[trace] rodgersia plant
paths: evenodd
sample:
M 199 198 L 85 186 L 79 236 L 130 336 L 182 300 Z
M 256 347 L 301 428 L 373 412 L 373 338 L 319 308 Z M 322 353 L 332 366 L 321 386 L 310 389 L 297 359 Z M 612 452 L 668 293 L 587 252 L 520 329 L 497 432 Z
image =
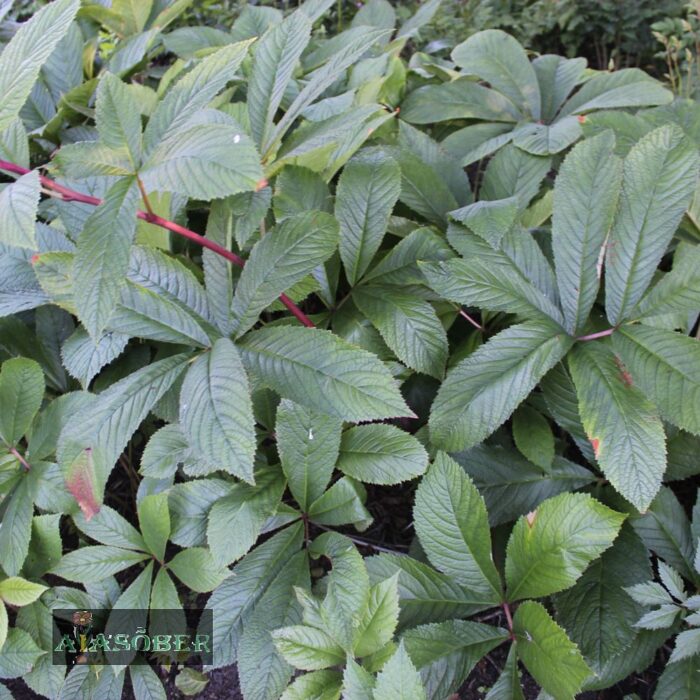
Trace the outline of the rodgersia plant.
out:
M 204 605 L 213 612 L 212 669 L 235 664 L 245 699 L 442 700 L 457 691 L 480 659 L 496 649 L 503 670 L 487 698 L 520 698 L 522 668 L 556 700 L 611 686 L 648 665 L 669 636 L 680 633 L 655 695 L 660 698 L 697 697 L 696 593 L 698 536 L 674 492 L 675 482 L 696 475 L 700 412 L 700 354 L 694 333 L 700 302 L 697 183 L 700 112 L 640 71 L 588 74 L 581 63 L 548 56 L 529 61 L 521 47 L 502 33 L 479 33 L 455 50 L 455 66 L 404 57 L 440 4 L 428 1 L 402 26 L 386 0 L 371 0 L 338 37 L 313 29 L 332 2 L 311 0 L 290 13 L 248 4 L 230 29 L 170 26 L 188 2 L 94 3 L 54 0 L 19 28 L 0 54 L 0 312 L 0 678 L 20 678 L 44 697 L 120 697 L 127 682 L 137 698 L 165 697 L 159 667 L 52 666 L 52 610 L 70 608 L 130 611 Z M 412 511 L 410 555 L 373 523 L 382 498 L 392 487 Z M 177 688 L 200 690 L 207 678 L 181 668 Z M 453 133 L 415 127 L 447 120 Z M 498 151 L 467 174 L 462 166 Z M 458 142 L 480 152 L 468 159 Z

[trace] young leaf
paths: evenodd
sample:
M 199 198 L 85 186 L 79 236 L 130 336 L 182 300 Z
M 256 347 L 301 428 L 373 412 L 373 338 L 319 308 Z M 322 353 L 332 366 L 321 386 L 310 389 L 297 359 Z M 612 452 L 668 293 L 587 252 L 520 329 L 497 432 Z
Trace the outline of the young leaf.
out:
M 373 324 L 379 331 L 383 339 L 401 361 L 413 369 L 440 379 L 443 375 L 448 353 L 448 345 L 446 332 L 433 306 L 426 301 L 392 287 L 372 286 L 357 287 L 353 292 L 352 298 L 358 308 Z
M 700 365 L 700 344 L 696 339 L 664 330 L 639 325 L 622 327 L 613 336 L 613 346 L 625 363 L 634 379 L 658 407 L 663 417 L 675 425 L 696 435 L 700 435 L 700 380 L 697 369 Z
M 650 132 L 632 148 L 624 162 L 623 183 L 618 212 L 612 227 L 606 258 L 606 313 L 611 324 L 618 324 L 626 319 L 644 294 L 691 198 L 697 180 L 699 157 L 695 146 L 687 141 L 678 127 L 667 125 Z
M 0 193 L 0 242 L 9 245 L 36 251 L 37 245 L 35 232 L 37 211 L 40 197 L 40 190 L 41 186 L 38 171 L 32 171 L 17 179 L 14 183 L 6 186 Z
M 180 410 L 180 421 L 184 432 L 191 446 L 209 462 L 253 484 L 253 461 L 256 445 L 252 407 L 246 374 L 236 348 L 230 340 L 223 338 L 216 341 L 211 351 L 197 358 L 187 372 L 181 393 Z
M 136 229 L 136 215 L 139 195 L 132 179 L 126 177 L 116 182 L 108 191 L 104 201 L 86 221 L 79 239 L 72 272 L 74 280 L 81 286 L 75 289 L 74 297 L 78 316 L 96 343 L 106 327 L 119 300 L 120 292 L 124 285 L 129 263 L 129 256 Z
M 330 480 L 334 466 L 338 458 L 342 426 L 342 420 L 316 412 L 284 399 L 277 409 L 276 433 L 279 456 L 291 492 L 300 507 L 305 510 L 323 494 Z
M 354 426 L 343 433 L 337 467 L 346 474 L 365 483 L 386 484 L 394 484 L 412 479 L 424 473 L 428 465 L 428 454 L 415 437 L 394 426 L 385 424 Z
M 0 599 L 9 605 L 18 606 L 25 606 L 30 604 L 37 600 L 48 588 L 41 584 L 37 584 L 20 577 L 10 577 L 0 581 Z
M 0 373 L 0 404 L 3 408 L 0 412 L 0 437 L 10 447 L 14 446 L 27 432 L 42 403 L 45 389 L 44 375 L 38 362 L 27 358 L 19 357 L 3 361 Z
M 363 657 L 377 652 L 392 640 L 398 622 L 399 610 L 399 598 L 397 586 L 398 574 L 395 574 L 391 577 L 370 587 L 368 604 L 359 626 L 359 635 L 355 644 L 354 653 L 356 657 Z
M 572 586 L 590 564 L 594 560 L 613 543 L 626 516 L 610 509 L 586 494 L 561 494 L 545 501 L 534 511 L 519 519 L 513 529 L 508 544 L 506 562 L 507 597 L 509 601 L 532 597 L 541 597 L 564 590 Z
M 294 625 L 274 630 L 271 634 L 277 649 L 287 662 L 296 668 L 307 671 L 322 670 L 342 663 L 345 659 L 345 651 L 325 632 L 306 625 Z
M 358 155 L 347 164 L 339 180 L 336 196 L 335 214 L 340 226 L 340 253 L 349 283 L 353 285 L 363 276 L 382 242 L 392 210 L 401 190 L 401 171 L 395 160 L 378 150 L 370 150 Z
M 555 183 L 552 222 L 552 239 L 558 287 L 567 331 L 574 334 L 584 325 L 596 299 L 599 286 L 599 260 L 615 214 L 621 187 L 622 175 L 622 163 L 614 153 L 615 139 L 613 132 L 607 131 L 577 145 L 567 156 L 560 169 Z
M 232 310 L 236 337 L 240 337 L 255 324 L 261 312 L 283 293 L 328 259 L 335 251 L 338 241 L 338 225 L 331 216 L 325 213 L 311 211 L 286 219 L 254 246 L 237 286 L 232 304 Z
M 42 66 L 52 53 L 57 45 L 66 34 L 79 8 L 79 0 L 56 0 L 35 13 L 29 21 L 22 25 L 3 51 L 0 60 L 0 93 L 3 97 L 0 113 L 0 132 L 4 130 L 19 113 L 30 94 Z
M 407 652 L 403 640 L 394 654 L 385 665 L 382 671 L 378 674 L 373 696 L 374 700 L 426 700 L 426 692 L 418 672 Z
M 634 384 L 627 370 L 606 346 L 588 343 L 577 346 L 568 361 L 579 398 L 579 408 L 583 424 L 601 469 L 614 487 L 641 512 L 645 511 L 660 488 L 666 464 L 665 433 L 654 406 Z
M 501 598 L 501 581 L 492 559 L 490 533 L 485 505 L 476 488 L 461 467 L 444 453 L 438 453 L 435 461 L 421 482 L 416 493 L 414 512 L 415 530 L 430 562 L 469 590 L 475 598 L 485 603 L 498 604 Z
M 294 12 L 282 22 L 271 29 L 253 48 L 253 57 L 252 70 L 249 81 L 247 101 L 252 133 L 257 144 L 263 152 L 267 149 L 275 115 L 283 98 L 299 59 L 310 38 L 311 22 L 303 12 Z
M 518 654 L 529 672 L 545 691 L 562 700 L 572 700 L 581 689 L 583 683 L 592 673 L 575 644 L 570 641 L 563 629 L 555 623 L 541 604 L 533 601 L 526 601 L 517 608 L 514 617 L 514 631 L 518 638 L 517 645 Z
M 242 357 L 248 368 L 282 396 L 313 409 L 351 421 L 369 420 L 412 415 L 387 369 L 375 356 L 348 343 L 327 331 L 288 326 L 267 328 L 249 333 L 240 345 Z
M 439 447 L 449 450 L 465 449 L 479 443 L 502 424 L 534 388 L 541 378 L 561 359 L 573 343 L 555 324 L 540 322 L 527 322 L 507 329 L 492 338 L 454 368 L 443 383 L 432 406 L 430 420 L 431 440 Z

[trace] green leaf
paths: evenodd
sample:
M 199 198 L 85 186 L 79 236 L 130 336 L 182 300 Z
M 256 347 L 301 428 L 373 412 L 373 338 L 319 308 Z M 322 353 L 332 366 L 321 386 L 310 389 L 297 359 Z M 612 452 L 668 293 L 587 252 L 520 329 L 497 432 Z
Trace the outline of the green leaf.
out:
M 559 456 L 555 457 L 548 474 L 526 460 L 516 451 L 502 447 L 480 445 L 465 452 L 456 454 L 455 458 L 472 478 L 486 503 L 491 527 L 510 521 L 533 510 L 544 500 L 563 492 L 579 489 L 595 481 L 595 475 L 585 468 Z
M 170 534 L 170 516 L 168 508 L 168 493 L 163 492 L 144 496 L 137 504 L 139 523 L 144 540 L 149 552 L 153 554 L 158 561 L 163 561 L 165 556 L 165 550 Z
M 328 259 L 335 251 L 338 241 L 338 225 L 329 214 L 314 211 L 287 218 L 254 246 L 238 282 L 232 304 L 232 311 L 236 336 L 240 337 L 256 323 L 261 312 L 283 293 Z
M 514 412 L 512 425 L 514 442 L 519 451 L 534 464 L 549 472 L 551 469 L 555 454 L 555 448 L 554 435 L 548 422 L 544 416 L 533 408 L 523 405 Z
M 573 699 L 580 690 L 583 683 L 592 673 L 575 644 L 570 641 L 562 628 L 555 623 L 541 604 L 533 601 L 525 601 L 517 609 L 514 616 L 514 631 L 517 636 L 517 648 L 518 654 L 529 672 L 542 688 L 559 700 Z
M 240 192 L 258 190 L 263 177 L 259 156 L 252 141 L 240 126 L 229 117 L 222 114 L 216 118 L 216 123 L 192 124 L 170 134 L 166 139 L 153 149 L 140 171 L 140 176 L 147 191 L 153 190 L 175 192 L 186 196 L 209 200 L 225 197 Z
M 129 668 L 129 673 L 136 700 L 168 700 L 161 681 L 158 676 L 149 665 L 131 665 Z
M 48 652 L 39 648 L 28 632 L 18 628 L 10 628 L 7 633 L 7 637 L 3 646 L 0 658 L 0 678 L 13 678 L 26 677 L 38 659 Z
M 256 446 L 253 415 L 247 378 L 236 347 L 230 340 L 223 338 L 216 341 L 211 351 L 197 358 L 186 374 L 181 393 L 180 408 L 180 422 L 190 445 L 209 462 L 253 484 L 253 462 Z
M 226 566 L 243 556 L 255 543 L 267 519 L 276 511 L 286 484 L 284 480 L 278 472 L 271 471 L 259 476 L 257 486 L 253 487 L 246 484 L 238 484 L 233 487 L 230 495 L 217 501 L 209 512 L 207 531 L 207 541 L 216 562 L 221 566 Z
M 666 420 L 696 435 L 700 435 L 700 380 L 697 369 L 700 365 L 700 343 L 695 339 L 669 331 L 642 326 L 623 326 L 613 336 L 613 346 L 646 396 L 650 397 Z
M 610 322 L 617 325 L 628 317 L 645 292 L 693 194 L 697 178 L 700 157 L 695 146 L 685 139 L 681 130 L 672 124 L 654 130 L 641 139 L 624 159 L 623 183 L 618 212 L 610 234 L 610 244 L 606 256 L 606 312 Z
M 311 521 L 321 525 L 339 526 L 345 524 L 355 524 L 358 529 L 362 529 L 372 522 L 372 516 L 364 505 L 367 495 L 363 485 L 347 476 L 339 479 L 308 507 L 308 513 Z
M 601 469 L 614 487 L 640 511 L 645 511 L 658 491 L 666 468 L 665 434 L 655 407 L 632 382 L 628 372 L 608 348 L 603 345 L 588 343 L 577 346 L 568 361 L 579 398 L 579 408 L 583 424 Z
M 87 388 L 92 380 L 104 366 L 109 364 L 117 358 L 124 350 L 129 340 L 129 336 L 123 333 L 111 331 L 104 332 L 95 342 L 82 327 L 78 327 L 64 342 L 61 348 L 61 357 L 65 368 L 72 376 L 79 380 L 83 388 Z
M 373 700 L 373 690 L 375 686 L 375 681 L 374 676 L 361 666 L 352 658 L 348 656 L 343 675 L 343 696 L 344 700 Z
M 100 80 L 96 93 L 96 100 L 95 104 L 97 128 L 101 142 L 112 149 L 126 148 L 134 171 L 139 167 L 141 155 L 141 113 L 133 94 L 125 83 L 111 73 L 105 73 Z
M 9 625 L 7 610 L 4 604 L 0 601 L 0 649 L 3 647 L 7 638 Z M 9 698 L 12 698 L 11 694 Z
M 72 272 L 74 280 L 80 284 L 74 296 L 78 317 L 96 342 L 108 324 L 119 299 L 129 265 L 129 256 L 136 229 L 136 215 L 138 203 L 138 192 L 131 179 L 125 178 L 117 182 L 108 190 L 104 202 L 98 206 L 86 221 L 79 239 Z
M 179 552 L 167 565 L 172 574 L 193 591 L 200 593 L 207 593 L 218 587 L 231 573 L 227 568 L 219 566 L 208 549 L 200 547 L 193 547 Z
M 10 576 L 18 575 L 27 556 L 31 535 L 32 518 L 34 511 L 33 503 L 36 490 L 36 481 L 33 477 L 37 470 L 36 462 L 29 474 L 25 474 L 11 494 L 5 497 L 2 504 L 4 512 L 2 516 L 2 527 L 0 527 L 0 558 L 4 572 Z
M 439 453 L 417 489 L 414 510 L 414 527 L 428 558 L 432 564 L 467 588 L 478 601 L 497 605 L 501 598 L 501 581 L 492 558 L 490 533 L 485 505 L 475 486 L 459 465 L 444 453 Z
M 615 139 L 612 132 L 608 131 L 578 144 L 567 156 L 559 171 L 555 184 L 552 225 L 552 239 L 558 287 L 567 331 L 574 334 L 584 325 L 596 299 L 599 287 L 601 258 L 604 245 L 614 218 L 621 188 L 622 163 L 614 153 Z
M 396 38 L 411 37 L 418 33 L 421 28 L 429 24 L 440 7 L 442 0 L 427 0 L 418 7 L 408 19 L 407 18 L 397 31 Z
M 294 594 L 294 586 L 309 587 L 308 561 L 305 552 L 297 552 L 270 584 L 246 626 L 241 640 L 237 663 L 242 692 L 251 700 L 276 700 L 286 687 L 292 675 L 292 667 L 277 653 L 271 633 L 276 629 L 298 624 L 301 620 L 301 610 Z
M 310 555 L 314 558 L 324 556 L 330 559 L 333 568 L 327 579 L 327 593 L 320 607 L 319 613 L 324 623 L 324 628 L 341 647 L 348 653 L 352 651 L 358 636 L 359 624 L 368 602 L 370 589 L 369 578 L 364 565 L 362 557 L 349 539 L 335 532 L 329 532 L 321 535 L 315 539 L 310 548 Z
M 194 696 L 198 695 L 204 691 L 209 682 L 209 678 L 207 674 L 188 667 L 184 667 L 179 672 L 175 680 L 175 684 L 179 691 L 185 695 Z
M 603 552 L 610 547 L 617 535 L 626 516 L 610 509 L 586 494 L 561 494 L 543 502 L 535 511 L 519 519 L 513 529 L 508 544 L 506 562 L 506 575 L 508 601 L 531 597 L 541 597 L 564 590 L 572 586 L 590 564 Z
M 658 680 L 654 696 L 658 700 L 692 700 L 700 691 L 700 663 L 697 655 L 674 663 L 668 663 Z
M 151 116 L 144 134 L 144 151 L 147 158 L 166 135 L 182 130 L 198 113 L 206 107 L 234 76 L 236 71 L 247 54 L 251 41 L 247 40 L 222 47 L 202 59 L 172 87 Z
M 306 700 L 310 698 L 314 698 L 314 700 L 340 700 L 342 677 L 338 672 L 322 670 L 302 675 L 297 678 L 287 689 L 279 700 Z
M 578 140 L 583 134 L 578 118 L 573 116 L 567 116 L 550 125 L 537 123 L 531 124 L 525 124 L 515 130 L 513 136 L 513 144 L 524 151 L 536 155 L 545 156 L 560 153 Z
M 10 577 L 0 581 L 0 599 L 9 605 L 18 606 L 25 606 L 30 604 L 37 600 L 48 588 L 41 584 L 37 584 L 20 577 Z
M 424 263 L 418 264 L 431 288 L 442 297 L 460 304 L 475 306 L 492 311 L 503 311 L 509 313 L 515 313 L 526 319 L 538 319 L 542 318 L 562 324 L 562 314 L 558 307 L 523 274 L 512 261 L 501 251 L 484 251 L 485 255 L 467 260 L 457 259 L 433 263 Z
M 337 467 L 346 474 L 365 483 L 386 484 L 394 484 L 412 479 L 424 473 L 428 465 L 428 454 L 418 440 L 413 436 L 392 425 L 380 424 L 354 426 L 343 433 Z
M 102 544 L 117 547 L 143 552 L 147 551 L 143 536 L 128 521 L 115 510 L 105 504 L 98 512 L 88 520 L 83 514 L 77 514 L 72 517 L 77 528 L 86 535 Z
M 349 283 L 353 285 L 362 277 L 379 248 L 384 237 L 391 213 L 401 191 L 401 172 L 397 162 L 379 150 L 369 150 L 358 155 L 346 165 L 339 180 L 336 195 L 335 215 L 340 225 L 340 253 Z
M 478 599 L 473 592 L 458 583 L 450 576 L 437 572 L 428 565 L 406 556 L 381 554 L 365 560 L 372 584 L 377 583 L 397 573 L 400 604 L 399 626 L 402 630 L 420 624 L 470 616 L 490 605 Z
M 540 119 L 540 91 L 537 77 L 524 49 L 513 37 L 500 30 L 486 30 L 475 34 L 454 48 L 451 55 L 455 63 L 462 68 L 464 74 L 476 76 L 504 95 L 525 112 L 529 113 L 535 121 Z
M 264 383 L 284 397 L 318 411 L 352 421 L 369 420 L 412 415 L 387 369 L 375 356 L 348 343 L 326 330 L 291 327 L 271 327 L 249 333 L 240 345 L 243 361 Z
M 145 553 L 127 550 L 113 546 L 96 545 L 82 547 L 66 553 L 58 563 L 51 569 L 50 573 L 70 581 L 81 583 L 91 583 L 103 580 L 150 557 Z
M 300 522 L 283 530 L 256 548 L 237 564 L 232 570 L 233 575 L 222 583 L 212 594 L 207 603 L 207 608 L 213 611 L 214 626 L 212 643 L 213 657 L 213 667 L 217 668 L 234 663 L 241 636 L 246 626 L 254 607 L 270 583 L 294 554 L 299 551 L 303 538 L 303 528 Z
M 382 337 L 400 360 L 413 369 L 438 378 L 442 378 L 448 353 L 447 334 L 435 310 L 431 304 L 408 293 L 402 292 L 395 288 L 375 285 L 357 287 L 353 292 L 352 298 L 358 308 L 373 324 L 379 331 Z
M 31 171 L 20 177 L 13 183 L 5 186 L 0 193 L 0 242 L 11 246 L 15 246 L 36 251 L 37 245 L 35 232 L 37 211 L 39 202 L 41 185 L 38 171 Z
M 375 700 L 426 700 L 427 696 L 419 674 L 414 664 L 408 654 L 402 640 L 394 654 L 385 665 L 377 677 L 373 696 Z
M 645 545 L 626 524 L 612 546 L 607 550 L 590 566 L 573 587 L 554 598 L 558 619 L 586 658 L 597 668 L 632 644 L 637 632 L 633 627 L 644 610 L 625 593 L 624 588 L 648 580 L 652 574 Z
M 62 557 L 62 544 L 59 526 L 60 514 L 45 514 L 32 517 L 32 530 L 28 554 L 22 569 L 26 578 L 38 578 L 43 575 Z
M 427 124 L 456 119 L 478 119 L 494 122 L 516 123 L 522 116 L 512 102 L 497 91 L 481 86 L 469 78 L 459 78 L 450 82 L 422 87 L 411 92 L 401 105 L 401 118 L 412 124 Z
M 525 700 L 521 685 L 520 676 L 518 668 L 517 645 L 511 645 L 505 665 L 501 674 L 496 682 L 491 688 L 486 696 L 485 700 Z
M 32 359 L 18 357 L 3 361 L 0 373 L 0 404 L 3 408 L 0 412 L 0 436 L 8 446 L 14 446 L 27 432 L 42 403 L 45 389 L 44 375 L 38 363 Z
M 633 68 L 610 72 L 603 72 L 587 81 L 577 93 L 566 102 L 560 111 L 558 118 L 571 114 L 583 114 L 594 110 L 630 107 L 650 106 L 670 103 L 673 99 L 673 95 L 660 83 L 640 69 Z
M 307 671 L 320 670 L 342 663 L 345 659 L 345 652 L 327 633 L 306 625 L 294 625 L 274 630 L 271 634 L 277 649 L 287 662 L 296 668 Z
M 269 138 L 274 125 L 273 121 L 301 55 L 309 41 L 311 30 L 311 22 L 303 12 L 294 12 L 282 22 L 271 28 L 254 47 L 252 69 L 248 84 L 247 102 L 252 132 L 261 151 L 265 151 L 269 145 Z
M 338 456 L 341 437 L 342 423 L 339 419 L 319 413 L 284 399 L 277 409 L 276 431 L 277 444 L 280 460 L 292 494 L 302 510 L 307 510 L 324 492 L 329 482 Z
M 518 214 L 518 202 L 516 197 L 510 197 L 505 199 L 492 201 L 481 201 L 475 202 L 450 213 L 450 218 L 462 224 L 472 232 L 484 239 L 492 247 L 497 249 L 500 245 L 504 235 L 512 229 Z
M 39 74 L 41 68 L 53 52 L 56 46 L 66 34 L 79 8 L 79 0 L 56 0 L 34 14 L 29 21 L 23 24 L 3 50 L 0 60 L 0 93 L 3 97 L 3 102 L 0 108 L 0 131 L 4 130 L 19 113 L 30 94 Z
M 411 659 L 419 671 L 428 697 L 445 698 L 457 690 L 481 658 L 508 639 L 508 631 L 487 625 L 460 620 L 451 620 L 445 622 L 420 626 L 406 632 L 403 637 L 403 642 Z
M 356 657 L 363 657 L 377 652 L 392 640 L 398 622 L 399 610 L 399 598 L 397 585 L 398 573 L 391 577 L 370 587 L 368 604 L 359 626 L 359 635 L 355 644 L 354 653 Z
M 465 449 L 479 443 L 502 424 L 535 387 L 541 378 L 561 359 L 573 343 L 556 325 L 539 321 L 513 326 L 493 337 L 454 368 L 443 383 L 432 406 L 430 421 L 431 440 L 439 447 L 449 450 Z

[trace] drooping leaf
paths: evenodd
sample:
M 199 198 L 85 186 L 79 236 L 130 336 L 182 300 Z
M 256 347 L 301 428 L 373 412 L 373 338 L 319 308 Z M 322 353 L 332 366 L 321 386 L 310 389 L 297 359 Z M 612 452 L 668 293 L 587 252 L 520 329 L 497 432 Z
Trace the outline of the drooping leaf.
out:
M 478 600 L 497 605 L 501 597 L 501 581 L 492 559 L 491 542 L 486 507 L 475 486 L 458 464 L 444 453 L 439 453 L 435 461 L 421 482 L 416 493 L 414 512 L 414 525 L 421 544 L 432 564 L 470 590 Z
M 595 456 L 602 470 L 615 488 L 640 511 L 645 511 L 658 491 L 666 465 L 665 433 L 655 407 L 635 385 L 627 370 L 606 346 L 586 343 L 576 347 L 569 359 L 569 364 L 578 395 L 581 418 L 588 438 L 593 446 Z
M 531 597 L 541 597 L 564 590 L 574 584 L 591 562 L 611 546 L 619 531 L 625 516 L 610 509 L 586 494 L 562 494 L 547 500 L 526 516 L 521 517 L 514 527 L 508 543 L 506 565 L 507 594 L 510 601 Z
M 243 361 L 252 372 L 282 396 L 315 410 L 352 421 L 379 419 L 411 414 L 387 369 L 375 356 L 348 343 L 327 331 L 289 326 L 291 327 L 271 327 L 249 333 L 243 340 L 240 346 Z
M 246 374 L 236 348 L 230 340 L 223 338 L 216 341 L 210 352 L 198 357 L 188 370 L 182 387 L 180 405 L 180 421 L 188 441 L 207 461 L 253 484 L 253 461 L 256 445 L 252 407 Z
M 432 406 L 430 421 L 431 440 L 439 447 L 450 450 L 466 449 L 483 440 L 505 421 L 524 398 L 528 395 L 545 373 L 553 367 L 570 348 L 572 341 L 554 324 L 543 322 L 528 322 L 508 328 L 492 338 L 454 368 L 443 383 Z
M 635 145 L 625 159 L 623 169 L 623 182 L 618 212 L 612 227 L 606 258 L 606 312 L 610 323 L 617 324 L 626 319 L 644 293 L 688 205 L 696 184 L 700 159 L 696 147 L 686 140 L 678 127 L 668 125 L 652 131 Z

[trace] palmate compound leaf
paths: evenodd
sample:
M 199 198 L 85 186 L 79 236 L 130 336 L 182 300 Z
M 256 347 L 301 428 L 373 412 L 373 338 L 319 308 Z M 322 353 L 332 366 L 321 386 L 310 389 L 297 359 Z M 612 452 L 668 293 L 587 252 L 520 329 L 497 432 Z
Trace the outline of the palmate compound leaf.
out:
M 222 338 L 217 340 L 212 349 L 195 360 L 187 372 L 181 392 L 180 407 L 180 423 L 191 446 L 208 461 L 220 468 L 253 484 L 253 462 L 256 446 L 252 406 L 246 374 L 237 349 L 229 339 Z
M 236 338 L 240 337 L 255 324 L 261 312 L 283 293 L 328 259 L 336 249 L 338 242 L 338 225 L 331 215 L 318 211 L 310 211 L 286 219 L 255 244 L 238 282 L 231 307 Z
M 529 672 L 542 688 L 558 700 L 572 700 L 580 690 L 583 683 L 592 673 L 575 644 L 570 641 L 565 632 L 549 615 L 542 604 L 533 601 L 525 601 L 518 607 L 513 618 L 518 654 Z
M 621 187 L 622 163 L 614 153 L 615 137 L 611 130 L 578 144 L 567 156 L 560 169 L 555 183 L 552 222 L 552 240 L 558 286 L 567 332 L 576 333 L 586 321 L 596 298 L 599 286 L 599 264 L 602 249 L 613 221 Z
M 626 516 L 610 509 L 586 494 L 565 493 L 544 501 L 536 510 L 519 519 L 513 529 L 507 547 L 506 566 L 507 596 L 509 601 L 532 597 L 541 597 L 564 590 L 572 586 L 590 564 L 594 560 L 613 543 Z
M 438 446 L 447 450 L 460 450 L 469 448 L 487 437 L 502 424 L 535 387 L 539 381 L 568 351 L 573 341 L 555 324 L 543 321 L 515 325 L 496 335 L 461 362 L 449 373 L 439 390 L 431 410 L 430 429 L 431 440 Z
M 696 184 L 700 159 L 696 147 L 684 137 L 683 132 L 675 125 L 667 125 L 654 130 L 642 138 L 631 150 L 625 159 L 623 167 L 623 182 L 618 211 L 612 226 L 605 264 L 606 313 L 610 322 L 615 325 L 628 317 L 645 292 L 693 194 Z
M 429 560 L 436 568 L 449 575 L 471 592 L 477 600 L 492 604 L 498 604 L 502 594 L 501 580 L 492 558 L 490 532 L 485 504 L 472 481 L 458 464 L 444 453 L 438 453 L 437 457 L 420 484 L 416 493 L 414 512 L 415 530 Z
M 578 395 L 580 413 L 583 425 L 601 469 L 615 489 L 640 511 L 645 511 L 660 488 L 666 465 L 665 433 L 655 407 L 635 385 L 629 373 L 608 347 L 602 344 L 586 343 L 576 347 L 569 358 L 569 364 Z
M 698 370 L 700 366 L 700 344 L 696 339 L 669 331 L 640 325 L 621 327 L 613 336 L 613 346 L 625 364 L 634 381 L 638 383 L 644 392 L 656 405 L 664 418 L 675 425 L 696 435 L 700 435 L 700 376 Z
M 42 66 L 68 30 L 79 8 L 79 0 L 55 0 L 33 15 L 29 21 L 22 25 L 10 42 L 5 47 L 0 58 L 0 93 L 3 97 L 0 113 L 0 131 L 3 131 L 18 114 L 29 96 Z
M 349 343 L 327 331 L 290 326 L 286 327 L 270 327 L 251 332 L 245 336 L 240 345 L 241 356 L 248 369 L 265 384 L 281 395 L 309 408 L 350 421 L 363 421 L 413 415 L 408 408 L 387 368 L 376 356 Z

